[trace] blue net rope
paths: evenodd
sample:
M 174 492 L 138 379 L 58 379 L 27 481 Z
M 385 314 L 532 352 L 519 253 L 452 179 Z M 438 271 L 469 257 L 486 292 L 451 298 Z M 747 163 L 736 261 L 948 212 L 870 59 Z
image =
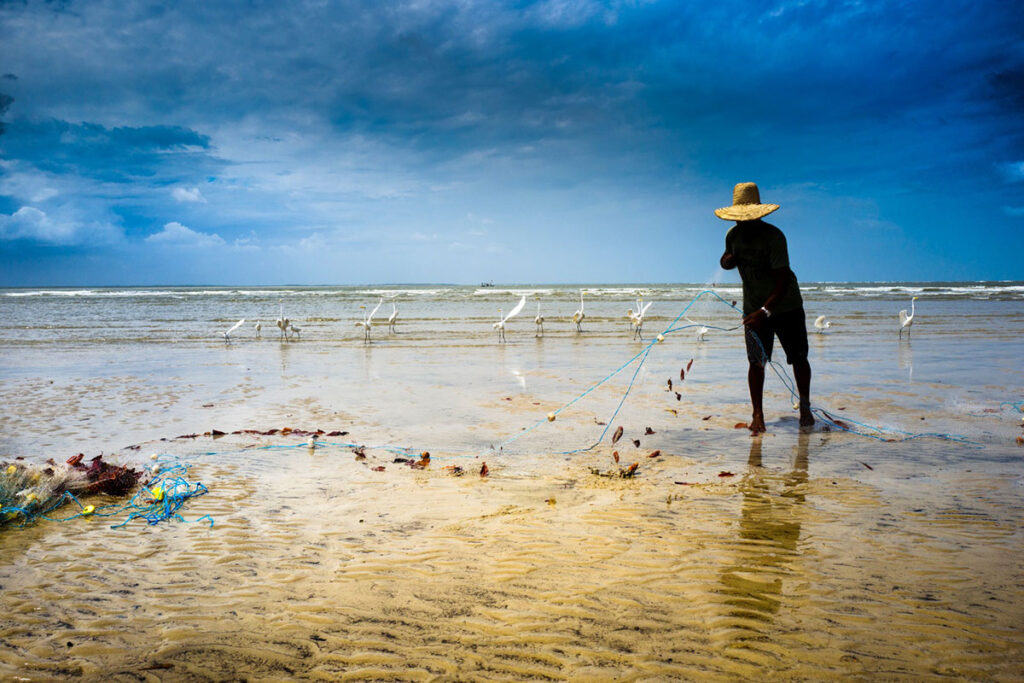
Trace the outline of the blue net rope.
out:
M 581 447 L 549 452 L 554 455 L 571 455 L 592 451 L 604 441 L 615 420 L 633 389 L 641 369 L 654 349 L 670 335 L 694 328 L 705 327 L 710 330 L 732 332 L 743 328 L 742 321 L 729 328 L 693 322 L 688 317 L 689 310 L 703 297 L 722 304 L 741 316 L 740 310 L 713 290 L 703 290 L 696 295 L 664 329 L 657 337 L 647 342 L 641 350 L 605 376 L 553 411 L 498 442 L 487 451 L 445 451 L 438 455 L 449 458 L 468 457 L 474 458 L 489 454 L 505 452 L 506 448 L 530 433 L 554 422 L 551 418 L 560 415 L 585 399 L 600 387 L 628 369 L 633 368 L 629 382 L 609 418 L 603 422 L 603 428 L 594 441 Z M 956 434 L 932 432 L 921 433 L 871 425 L 857 420 L 835 418 L 825 408 L 811 404 L 810 410 L 819 420 L 833 429 L 884 442 L 908 441 L 913 439 L 932 438 L 973 446 L 982 445 Z M 758 337 L 747 330 L 759 346 L 765 367 L 770 367 L 793 399 L 799 401 L 799 395 L 795 382 L 783 365 L 769 359 Z M 389 445 L 374 446 L 317 440 L 312 448 L 332 446 L 355 449 L 360 447 L 387 451 L 403 457 L 416 457 L 424 449 Z M 308 442 L 303 444 L 266 446 L 261 448 L 309 448 Z M 1022 401 L 1011 405 L 1020 410 L 1024 405 Z M 678 324 L 685 319 L 687 324 Z
M 161 455 L 156 458 L 153 475 L 145 486 L 141 487 L 127 503 L 98 506 L 84 504 L 72 491 L 64 491 L 58 496 L 41 504 L 33 502 L 17 505 L 4 505 L 0 511 L 3 520 L 21 528 L 39 519 L 57 522 L 65 522 L 80 518 L 96 517 L 101 518 L 117 517 L 127 513 L 124 519 L 110 528 L 121 528 L 138 519 L 144 520 L 151 526 L 173 518 L 183 522 L 207 521 L 212 528 L 215 520 L 207 514 L 195 520 L 187 520 L 178 512 L 189 499 L 209 493 L 207 487 L 200 482 L 191 482 L 185 479 L 190 466 L 169 455 Z M 70 516 L 62 517 L 50 516 L 53 512 L 67 504 L 77 506 L 78 510 Z

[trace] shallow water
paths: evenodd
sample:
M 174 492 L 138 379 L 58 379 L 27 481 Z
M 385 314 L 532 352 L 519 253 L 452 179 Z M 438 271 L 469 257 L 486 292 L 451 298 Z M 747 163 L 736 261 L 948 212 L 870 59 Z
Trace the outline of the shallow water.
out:
M 633 364 L 548 422 L 545 414 L 560 408 L 646 347 L 631 340 L 624 314 L 638 288 L 653 304 L 644 330 L 648 339 L 664 328 L 702 288 L 698 286 L 587 287 L 586 318 L 580 335 L 567 319 L 579 304 L 577 288 L 335 288 L 0 291 L 3 418 L 0 452 L 34 461 L 102 452 L 141 466 L 155 452 L 179 455 L 211 490 L 182 510 L 189 521 L 209 513 L 217 523 L 109 526 L 114 520 L 82 519 L 0 531 L 0 674 L 35 679 L 397 678 L 401 679 L 676 678 L 1016 678 L 1024 662 L 1024 596 L 1021 415 L 1009 402 L 1024 399 L 1019 340 L 1024 329 L 1024 290 L 1018 282 L 977 285 L 810 285 L 804 295 L 809 319 L 825 312 L 837 325 L 810 337 L 814 403 L 840 418 L 897 430 L 959 434 L 972 445 L 930 438 L 891 443 L 831 430 L 799 435 L 788 393 L 775 377 L 766 386 L 769 435 L 754 440 L 733 425 L 749 419 L 741 335 L 713 330 L 701 344 L 688 327 L 652 348 L 613 424 L 626 427 L 622 442 L 567 456 L 599 438 L 636 369 Z M 352 432 L 310 450 L 300 438 L 239 435 L 173 439 L 186 433 L 286 426 Z M 382 293 L 399 289 L 399 331 L 375 327 L 369 346 L 351 322 Z M 489 322 L 524 292 L 540 291 L 546 337 L 534 338 L 535 300 L 509 326 L 509 344 L 497 345 Z M 738 317 L 721 302 L 701 301 L 688 311 L 692 319 L 730 328 Z M 380 445 L 431 451 L 431 467 L 412 471 Z M 919 295 L 911 341 L 896 337 L 896 312 Z M 282 342 L 273 323 L 282 302 L 302 332 L 298 340 Z M 260 340 L 247 323 L 229 345 L 216 332 L 255 314 L 265 316 Z M 597 476 L 617 469 L 610 452 L 640 466 L 634 480 Z M 348 442 L 370 445 L 367 461 L 356 461 Z M 681 384 L 678 370 L 692 358 L 693 366 Z M 717 289 L 728 301 L 740 294 L 728 287 Z M 681 397 L 664 390 L 671 376 Z

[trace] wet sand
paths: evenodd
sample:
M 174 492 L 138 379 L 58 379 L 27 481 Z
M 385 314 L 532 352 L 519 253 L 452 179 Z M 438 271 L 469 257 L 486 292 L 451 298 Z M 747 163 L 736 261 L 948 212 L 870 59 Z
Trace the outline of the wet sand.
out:
M 1021 670 L 1022 589 L 1020 484 L 991 474 L 945 473 L 886 488 L 873 477 L 815 473 L 812 463 L 836 448 L 832 435 L 750 439 L 745 458 L 710 464 L 679 456 L 641 463 L 641 477 L 631 480 L 594 477 L 589 467 L 612 468 L 595 456 L 555 464 L 526 477 L 492 459 L 490 476 L 453 477 L 436 466 L 417 472 L 374 453 L 368 463 L 386 466 L 376 473 L 342 449 L 243 451 L 212 461 L 198 458 L 193 473 L 214 491 L 187 506 L 190 519 L 209 513 L 217 520 L 213 528 L 178 523 L 113 531 L 100 519 L 41 525 L 4 536 L 1 669 L 6 677 L 106 679 L 375 679 L 752 678 L 816 679 L 855 676 L 918 679 L 944 676 L 1012 680 Z M 727 466 L 736 476 L 717 477 Z
M 176 455 L 210 491 L 181 510 L 188 521 L 211 514 L 216 525 L 174 522 L 109 529 L 113 520 L 81 519 L 0 531 L 0 676 L 7 679 L 164 680 L 324 680 L 751 679 L 1017 680 L 1024 667 L 1024 510 L 1020 414 L 998 403 L 1020 391 L 1019 373 L 1003 338 L 921 336 L 910 345 L 852 335 L 811 340 L 817 402 L 846 418 L 908 430 L 960 433 L 979 446 L 929 439 L 890 443 L 823 429 L 800 435 L 786 392 L 768 380 L 768 435 L 755 439 L 733 425 L 748 418 L 739 339 L 657 346 L 615 422 L 627 430 L 619 444 L 565 456 L 598 436 L 630 377 L 618 377 L 551 423 L 542 418 L 640 349 L 614 332 L 533 340 L 520 329 L 504 349 L 482 339 L 430 349 L 414 334 L 364 347 L 311 341 L 130 349 L 108 368 L 109 351 L 79 350 L 35 372 L 31 353 L 1 387 L 6 450 L 35 462 L 102 450 L 125 462 L 148 465 L 150 452 Z M 243 435 L 173 439 L 194 432 L 287 427 L 349 431 L 310 450 L 302 437 Z M 431 451 L 431 466 L 412 470 L 382 443 Z M 982 360 L 970 370 L 944 367 L 951 349 L 969 345 Z M 677 398 L 663 386 L 691 357 L 695 362 Z M 640 464 L 633 479 L 602 476 L 634 461 Z M 539 421 L 543 423 L 497 452 L 489 448 Z M 370 445 L 365 461 L 340 442 Z

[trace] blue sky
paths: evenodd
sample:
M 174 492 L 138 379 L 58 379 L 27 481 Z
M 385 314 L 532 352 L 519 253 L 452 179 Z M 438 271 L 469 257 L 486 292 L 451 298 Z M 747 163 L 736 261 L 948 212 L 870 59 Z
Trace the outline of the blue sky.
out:
M 686 2 L 559 0 L 506 2 L 484 1 L 172 3 L 0 1 L 0 286 L 441 282 L 702 282 L 714 276 L 727 225 L 712 210 L 729 203 L 734 182 L 758 181 L 764 200 L 783 205 L 770 219 L 788 234 L 792 266 L 801 280 L 1024 279 L 1024 27 L 1014 3 L 987 1 L 874 2 L 809 0 Z

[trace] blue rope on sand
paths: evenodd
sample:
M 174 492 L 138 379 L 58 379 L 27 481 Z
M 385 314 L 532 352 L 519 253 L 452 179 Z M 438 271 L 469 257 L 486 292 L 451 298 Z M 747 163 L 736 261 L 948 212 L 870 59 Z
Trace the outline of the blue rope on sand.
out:
M 128 503 L 95 507 L 91 510 L 68 490 L 44 511 L 33 516 L 56 522 L 65 522 L 82 517 L 113 517 L 128 511 L 127 519 L 118 524 L 112 525 L 111 528 L 122 528 L 135 519 L 144 519 L 151 526 L 172 518 L 185 522 L 189 522 L 177 512 L 189 499 L 208 493 L 207 487 L 200 482 L 190 483 L 184 477 L 190 467 L 178 461 L 171 456 L 158 456 L 157 461 L 161 463 L 148 484 L 140 488 Z M 79 511 L 69 517 L 57 518 L 46 516 L 52 511 L 69 501 L 78 505 Z M 211 516 L 205 515 L 191 522 L 208 521 L 211 527 L 215 524 Z M 163 463 L 169 459 L 174 460 L 168 464 Z
M 1020 401 L 1004 401 L 999 404 L 1001 409 L 1004 406 L 1010 406 L 1019 413 L 1024 413 L 1024 400 Z
M 581 400 L 600 386 L 637 362 L 637 366 L 626 389 L 600 434 L 591 444 L 573 450 L 556 452 L 555 455 L 573 455 L 594 450 L 603 440 L 630 393 L 644 363 L 653 347 L 670 334 L 697 327 L 696 323 L 675 327 L 697 301 L 706 294 L 738 312 L 738 308 L 711 290 L 703 290 L 693 297 L 660 335 L 649 343 L 639 352 L 619 367 L 553 412 L 555 416 Z M 934 432 L 918 433 L 868 425 L 854 420 L 838 421 L 822 409 L 812 407 L 811 412 L 827 425 L 853 434 L 883 441 L 908 441 L 912 439 L 928 437 L 974 445 L 981 445 L 960 435 Z M 754 334 L 755 339 L 760 347 L 764 364 L 771 367 L 775 374 L 792 397 L 799 400 L 800 396 L 793 378 L 774 360 L 769 360 L 760 339 Z M 509 444 L 550 421 L 543 418 L 500 442 L 494 449 L 501 451 Z M 742 327 L 741 323 L 735 327 L 727 328 L 704 326 L 711 330 L 732 332 Z M 1013 403 L 1019 411 L 1024 401 Z M 849 425 L 855 425 L 862 429 L 855 429 Z
M 810 411 L 817 417 L 831 427 L 850 433 L 884 442 L 897 442 L 908 441 L 920 438 L 933 438 L 975 446 L 982 445 L 959 435 L 934 432 L 918 433 L 889 428 L 873 426 L 850 419 L 839 420 L 833 417 L 822 408 L 811 406 Z M 770 366 L 793 399 L 799 400 L 799 393 L 793 380 L 779 363 L 769 359 L 760 338 L 749 329 L 745 332 L 754 339 L 760 349 L 763 365 Z M 849 425 L 855 425 L 862 429 L 855 429 Z
M 552 452 L 556 455 L 572 455 L 592 450 L 602 443 L 633 388 L 640 371 L 654 347 L 670 334 L 701 326 L 721 331 L 730 332 L 742 328 L 742 322 L 729 328 L 693 323 L 676 326 L 696 302 L 705 296 L 715 299 L 734 311 L 739 312 L 737 307 L 712 290 L 703 290 L 694 297 L 657 337 L 646 344 L 644 348 L 610 373 L 552 412 L 551 416 L 557 416 L 581 401 L 600 387 L 634 364 L 635 368 L 622 396 L 597 438 L 590 444 L 579 448 Z M 824 408 L 811 406 L 812 413 L 831 428 L 883 442 L 906 441 L 923 438 L 932 438 L 976 446 L 981 445 L 959 435 L 933 432 L 919 433 L 875 426 L 849 419 L 840 420 L 831 416 Z M 544 417 L 499 442 L 486 452 L 472 451 L 446 451 L 439 457 L 478 457 L 493 451 L 503 452 L 506 447 L 551 421 Z M 389 445 L 372 446 L 350 443 L 315 441 L 313 448 L 331 446 L 355 449 L 362 448 L 387 451 L 403 457 L 413 457 L 419 455 L 422 449 Z M 799 400 L 799 394 L 794 381 L 783 366 L 769 359 L 759 338 L 754 334 L 754 338 L 760 348 L 764 365 L 770 366 L 792 398 Z M 270 445 L 258 449 L 296 449 L 310 446 L 306 443 L 290 445 Z M 1001 405 L 1010 405 L 1023 412 L 1024 401 L 1011 403 L 1005 402 Z
M 742 323 L 728 328 L 694 323 L 676 326 L 679 321 L 685 317 L 692 306 L 703 297 L 707 296 L 717 300 L 734 311 L 740 312 L 737 307 L 712 290 L 703 290 L 695 296 L 656 338 L 647 343 L 645 347 L 613 371 L 552 412 L 552 416 L 557 416 L 582 400 L 632 365 L 637 364 L 622 396 L 598 437 L 590 444 L 579 448 L 552 452 L 556 455 L 572 455 L 592 450 L 602 443 L 634 386 L 640 371 L 654 347 L 670 334 L 701 326 L 722 331 L 730 332 L 742 328 Z M 811 412 L 826 424 L 842 431 L 885 442 L 906 441 L 922 438 L 934 438 L 969 445 L 980 445 L 959 435 L 933 432 L 917 433 L 874 426 L 850 419 L 840 420 L 832 417 L 825 409 L 811 406 Z M 771 367 L 793 399 L 800 399 L 794 381 L 779 363 L 769 360 L 760 340 L 754 335 L 756 341 L 760 347 L 764 364 Z M 316 445 L 385 450 L 405 457 L 419 455 L 420 449 L 387 445 L 373 446 L 363 446 L 359 444 L 316 441 Z M 492 451 L 503 452 L 504 448 L 551 421 L 546 416 L 492 446 Z M 487 453 L 462 451 L 453 453 L 447 452 L 441 457 L 477 457 Z M 308 443 L 282 446 L 266 446 L 260 448 L 297 448 L 308 447 Z M 1020 411 L 1024 401 L 1010 404 Z

